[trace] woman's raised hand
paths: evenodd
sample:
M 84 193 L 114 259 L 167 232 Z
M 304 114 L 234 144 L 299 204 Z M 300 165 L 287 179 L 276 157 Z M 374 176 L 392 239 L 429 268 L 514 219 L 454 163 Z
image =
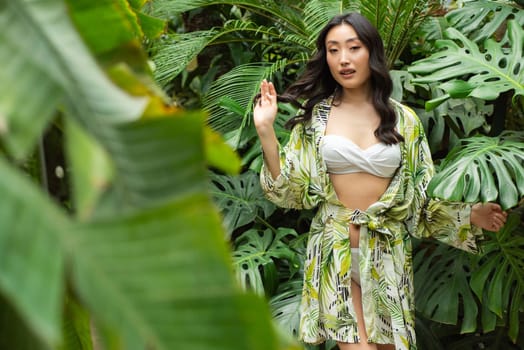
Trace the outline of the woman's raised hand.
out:
M 268 81 L 264 79 L 261 84 L 260 92 L 261 96 L 256 102 L 254 106 L 253 117 L 255 126 L 258 131 L 261 131 L 268 128 L 272 128 L 278 111 L 277 102 L 277 94 L 273 83 Z

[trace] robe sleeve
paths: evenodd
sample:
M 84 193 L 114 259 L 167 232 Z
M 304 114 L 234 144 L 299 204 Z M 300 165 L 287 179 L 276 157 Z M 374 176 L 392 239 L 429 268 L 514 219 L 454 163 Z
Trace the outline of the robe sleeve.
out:
M 478 242 L 483 236 L 483 230 L 471 224 L 470 219 L 472 203 L 455 202 L 427 197 L 427 187 L 434 173 L 434 168 L 428 143 L 422 125 L 413 112 L 416 122 L 413 128 L 409 149 L 411 174 L 414 187 L 413 199 L 406 224 L 409 232 L 412 236 L 419 238 L 433 238 L 459 249 L 473 253 L 478 253 L 479 249 Z
M 322 189 L 319 183 L 316 149 L 312 134 L 306 134 L 304 124 L 298 123 L 292 130 L 288 143 L 283 148 L 279 144 L 280 167 L 281 171 L 279 176 L 274 180 L 265 162 L 262 167 L 260 177 L 261 186 L 267 198 L 277 205 L 284 208 L 305 209 L 309 209 L 315 207 L 322 199 Z

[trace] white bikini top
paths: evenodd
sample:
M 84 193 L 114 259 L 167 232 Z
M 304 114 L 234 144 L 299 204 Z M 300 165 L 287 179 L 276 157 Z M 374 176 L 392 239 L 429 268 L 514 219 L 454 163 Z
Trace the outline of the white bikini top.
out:
M 368 173 L 380 177 L 389 178 L 393 176 L 400 163 L 401 157 L 400 146 L 398 143 L 393 145 L 387 145 L 383 143 L 377 143 L 365 149 L 361 148 L 346 137 L 338 135 L 330 134 L 323 137 L 320 147 L 320 151 L 325 162 L 329 173 L 336 174 L 343 174 L 361 172 Z

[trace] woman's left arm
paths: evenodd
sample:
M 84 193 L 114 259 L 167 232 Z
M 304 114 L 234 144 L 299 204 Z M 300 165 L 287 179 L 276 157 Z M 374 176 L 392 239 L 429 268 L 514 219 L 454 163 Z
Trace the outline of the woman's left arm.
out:
M 410 156 L 410 171 L 413 183 L 413 194 L 407 226 L 411 235 L 420 238 L 434 238 L 444 243 L 469 252 L 478 252 L 478 242 L 483 236 L 482 230 L 497 231 L 504 225 L 507 215 L 497 203 L 471 203 L 457 202 L 434 198 L 428 198 L 426 191 L 434 172 L 434 168 L 428 143 L 422 126 L 416 115 L 412 113 L 415 121 L 412 126 L 408 148 Z

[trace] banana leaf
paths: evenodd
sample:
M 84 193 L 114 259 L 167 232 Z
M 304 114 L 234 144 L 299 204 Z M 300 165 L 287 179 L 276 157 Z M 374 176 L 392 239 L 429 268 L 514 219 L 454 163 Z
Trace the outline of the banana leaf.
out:
M 7 0 L 2 2 L 0 14 L 0 57 L 5 67 L 0 70 L 0 105 L 0 119 L 5 129 L 2 135 L 2 141 L 13 156 L 21 158 L 27 155 L 32 149 L 54 114 L 59 102 L 63 102 L 77 118 L 86 120 L 119 122 L 137 119 L 145 107 L 145 99 L 134 98 L 122 92 L 101 71 L 73 26 L 64 3 L 57 0 L 43 3 L 26 1 Z
M 262 299 L 242 292 L 235 283 L 230 258 L 218 214 L 210 200 L 206 167 L 203 113 L 188 113 L 164 104 L 165 98 L 145 75 L 143 53 L 128 61 L 121 59 L 121 41 L 115 40 L 104 49 L 84 44 L 81 38 L 89 38 L 97 29 L 97 18 L 114 18 L 116 32 L 124 30 L 120 22 L 133 18 L 131 10 L 123 18 L 111 13 L 111 5 L 123 2 L 103 2 L 101 8 L 91 9 L 101 16 L 89 16 L 88 7 L 66 7 L 64 1 L 1 1 L 0 22 L 0 54 L 8 64 L 0 72 L 4 82 L 0 102 L 1 118 L 6 122 L 2 140 L 14 156 L 26 155 L 58 108 L 66 124 L 65 133 L 74 191 L 86 185 L 78 200 L 74 192 L 71 212 L 59 207 L 35 182 L 4 157 L 0 157 L 0 267 L 0 291 L 27 329 L 28 335 L 52 349 L 62 345 L 63 310 L 66 286 L 70 287 L 102 333 L 101 341 L 106 349 L 232 349 L 272 349 L 277 346 L 267 307 Z M 89 49 L 101 55 L 109 73 L 105 72 Z M 87 17 L 93 18 L 93 29 L 82 29 Z M 28 90 L 37 98 L 26 101 Z M 8 343 L 5 348 L 17 348 L 16 343 Z M 72 26 L 71 15 L 78 27 Z

